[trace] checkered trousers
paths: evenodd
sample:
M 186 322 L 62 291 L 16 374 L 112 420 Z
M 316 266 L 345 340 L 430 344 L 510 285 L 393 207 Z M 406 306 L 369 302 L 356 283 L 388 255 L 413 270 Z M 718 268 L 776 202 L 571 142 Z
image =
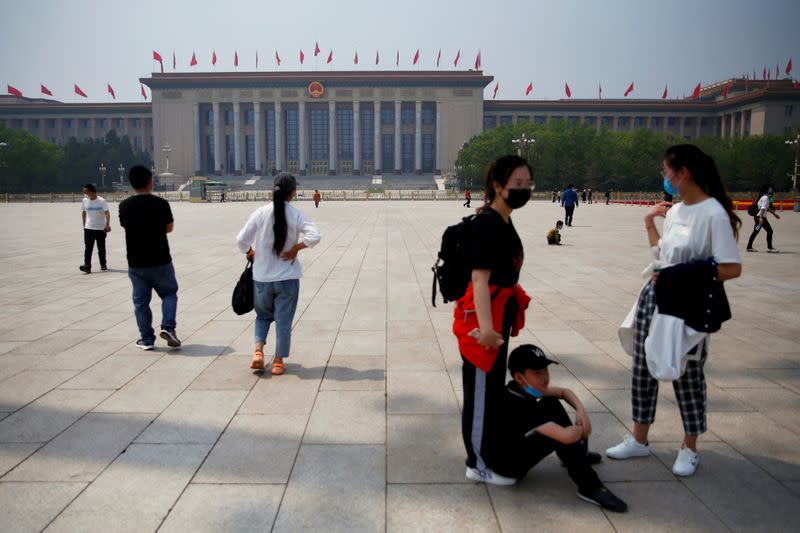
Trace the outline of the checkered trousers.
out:
M 632 408 L 634 421 L 643 424 L 652 424 L 655 418 L 658 390 L 658 381 L 651 376 L 647 367 L 645 355 L 645 342 L 656 306 L 656 298 L 655 289 L 651 281 L 643 289 L 638 300 L 634 328 L 634 347 L 632 377 Z M 703 367 L 707 357 L 705 346 L 699 361 L 687 361 L 686 369 L 682 376 L 673 382 L 673 386 L 681 415 L 684 429 L 687 435 L 699 435 L 707 431 L 706 414 L 707 399 L 706 394 L 706 385 Z

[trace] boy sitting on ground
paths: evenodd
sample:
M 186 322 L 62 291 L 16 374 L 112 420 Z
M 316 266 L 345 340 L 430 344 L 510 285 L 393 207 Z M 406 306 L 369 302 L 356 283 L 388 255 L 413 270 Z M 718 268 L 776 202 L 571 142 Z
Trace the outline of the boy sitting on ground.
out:
M 555 227 L 549 230 L 546 236 L 548 245 L 561 245 L 561 236 L 560 232 L 563 227 L 563 222 L 559 220 L 556 224 Z
M 541 349 L 531 344 L 516 347 L 509 356 L 508 368 L 513 378 L 507 385 L 504 396 L 506 418 L 503 422 L 504 435 L 508 443 L 502 467 L 497 470 L 518 480 L 525 477 L 528 471 L 554 451 L 567 469 L 568 474 L 578 487 L 577 497 L 613 512 L 625 512 L 628 505 L 604 486 L 591 466 L 601 461 L 600 454 L 588 451 L 588 438 L 593 428 L 583 405 L 574 392 L 569 389 L 551 386 L 548 365 L 558 363 L 547 358 Z M 576 410 L 576 420 L 573 424 L 560 400 L 564 400 Z

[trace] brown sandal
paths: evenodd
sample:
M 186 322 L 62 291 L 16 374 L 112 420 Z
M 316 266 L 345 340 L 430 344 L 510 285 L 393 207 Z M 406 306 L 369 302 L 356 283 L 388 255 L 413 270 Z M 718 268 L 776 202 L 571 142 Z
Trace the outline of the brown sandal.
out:
M 282 361 L 277 361 L 273 362 L 271 372 L 273 376 L 282 375 L 285 371 L 285 366 L 283 362 Z
M 256 370 L 265 370 L 265 365 L 264 356 L 262 351 L 254 351 L 253 358 L 250 365 L 250 368 Z

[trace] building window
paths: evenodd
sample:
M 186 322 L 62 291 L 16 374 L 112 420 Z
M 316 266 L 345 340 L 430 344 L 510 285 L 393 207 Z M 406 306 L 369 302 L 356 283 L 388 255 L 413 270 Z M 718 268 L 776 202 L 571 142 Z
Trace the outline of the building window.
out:
M 55 119 L 47 119 L 47 126 L 49 129 L 53 129 L 56 127 L 56 123 Z
M 298 109 L 294 109 L 290 108 L 285 111 L 286 129 L 286 145 L 287 161 L 291 160 L 295 161 L 299 159 L 299 146 L 298 121 L 299 114 Z
M 694 118 L 692 117 L 685 117 L 684 122 L 684 126 L 693 126 L 694 124 Z
M 604 127 L 611 127 L 613 123 L 613 117 L 609 116 L 603 116 L 601 119 L 601 126 Z
M 134 152 L 138 152 L 142 151 L 141 140 L 140 136 L 135 136 L 133 140 L 134 141 L 133 145 L 134 149 Z
M 394 169 L 394 134 L 382 134 L 382 154 L 383 170 Z
M 785 108 L 785 116 L 787 117 L 791 117 L 793 112 L 793 106 L 791 105 L 786 105 Z
M 123 130 L 124 128 L 124 119 L 119 118 L 117 119 L 116 120 L 116 126 L 119 130 Z
M 40 128 L 39 127 L 39 119 L 30 119 L 30 127 L 36 129 Z
M 227 125 L 232 125 L 233 123 L 233 111 L 231 110 L 225 110 L 224 113 L 224 124 Z
M 512 116 L 508 115 L 503 115 L 501 116 L 500 117 L 500 125 L 502 126 L 512 124 Z
M 494 128 L 496 124 L 496 117 L 491 115 L 485 115 L 483 118 L 483 127 L 484 131 L 486 131 Z
M 577 125 L 579 121 L 579 117 L 577 116 L 569 116 L 568 119 L 568 124 L 573 125 Z
M 529 122 L 529 116 L 517 116 L 517 120 L 516 118 L 518 124 L 527 123 Z
M 311 129 L 310 146 L 310 157 L 312 161 L 328 161 L 329 157 L 329 114 L 327 110 L 321 109 L 310 109 L 310 125 Z
M 89 119 L 81 119 L 80 127 L 85 129 L 89 128 Z
M 587 116 L 585 117 L 584 118 L 584 124 L 593 126 L 596 125 L 596 117 L 592 116 Z
M 545 124 L 547 121 L 547 117 L 542 115 L 538 115 L 534 117 L 534 123 L 537 124 Z
M 215 170 L 214 147 L 214 135 L 206 135 L 206 168 L 207 172 L 211 172 Z
M 618 127 L 621 128 L 627 128 L 629 124 L 629 118 L 627 117 L 618 117 Z
M 390 107 L 381 107 L 381 123 L 385 125 L 394 123 L 394 109 Z
M 106 126 L 106 120 L 105 118 L 102 118 L 98 119 L 98 124 L 100 128 L 105 128 Z
M 700 125 L 701 127 L 705 127 L 707 125 L 708 119 L 704 117 L 700 119 Z
M 64 119 L 63 125 L 68 128 L 71 128 L 72 126 L 72 119 Z
M 234 153 L 234 140 L 232 135 L 224 135 L 225 143 L 225 154 L 226 168 L 224 169 L 229 175 L 234 169 L 235 162 Z
M 403 105 L 401 108 L 401 120 L 402 124 L 406 125 L 415 123 L 415 108 L 411 105 Z
M 266 129 L 266 137 L 267 141 L 266 152 L 267 161 L 276 162 L 276 128 L 275 113 L 273 109 L 268 109 L 266 113 L 265 125 Z M 271 171 L 271 168 L 267 168 L 268 171 Z
M 651 127 L 657 127 L 661 126 L 661 118 L 659 117 L 652 117 L 651 120 Z
M 638 116 L 640 117 L 635 117 L 634 122 L 634 126 L 637 128 L 643 128 L 645 125 L 646 120 L 645 117 L 644 117 Z
M 213 109 L 209 109 L 205 111 L 205 124 L 208 126 L 213 126 L 214 122 L 214 116 Z
M 374 110 L 370 107 L 368 108 L 362 109 L 360 115 L 361 127 L 362 159 L 365 160 L 374 160 L 374 137 L 372 133 L 374 129 Z
M 246 160 L 245 164 L 247 173 L 251 173 L 255 172 L 255 140 L 254 136 L 250 135 L 245 135 L 246 155 Z
M 245 124 L 248 125 L 252 125 L 254 122 L 254 111 L 251 109 L 249 109 L 245 111 Z
M 12 122 L 12 127 L 17 128 L 22 128 L 23 126 L 23 120 L 21 119 L 13 119 Z
M 668 126 L 673 127 L 677 124 L 677 118 L 675 117 L 668 117 L 667 122 Z
M 433 134 L 422 134 L 422 168 L 423 172 L 432 172 L 434 168 L 434 138 Z
M 433 108 L 429 108 L 423 107 L 422 112 L 422 124 L 429 125 L 434 124 L 435 120 L 435 111 Z
M 346 160 L 353 161 L 353 113 L 352 109 L 336 109 L 337 148 L 338 156 L 339 161 Z
M 138 129 L 140 126 L 140 120 L 139 118 L 130 119 L 132 120 L 132 126 L 134 129 Z
M 404 173 L 411 173 L 414 169 L 414 134 L 401 134 L 401 168 Z

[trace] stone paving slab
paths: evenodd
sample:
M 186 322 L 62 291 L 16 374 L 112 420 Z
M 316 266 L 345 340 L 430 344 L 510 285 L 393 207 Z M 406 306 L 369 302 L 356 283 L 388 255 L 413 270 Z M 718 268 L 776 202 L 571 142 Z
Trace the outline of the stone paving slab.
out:
M 126 270 L 123 232 L 115 230 L 108 239 L 110 271 L 84 275 L 76 270 L 82 259 L 82 236 L 74 230 L 79 204 L 50 204 L 46 219 L 21 204 L 0 205 L 0 222 L 18 229 L 1 237 L 0 263 L 0 530 L 274 531 L 791 531 L 800 523 L 800 344 L 800 284 L 797 280 L 800 217 L 788 212 L 775 227 L 780 254 L 743 254 L 744 276 L 726 285 L 734 317 L 713 338 L 707 367 L 710 431 L 701 437 L 701 464 L 694 478 L 677 478 L 670 472 L 683 432 L 672 388 L 662 383 L 650 457 L 621 462 L 606 459 L 597 468 L 599 476 L 631 505 L 628 515 L 613 515 L 576 499 L 574 486 L 555 457 L 546 458 L 515 487 L 488 487 L 465 480 L 460 418 L 462 396 L 460 355 L 451 332 L 453 304 L 430 304 L 431 269 L 444 228 L 469 212 L 458 202 L 326 202 L 318 209 L 300 204 L 318 223 L 324 240 L 299 256 L 304 271 L 286 376 L 254 372 L 247 368 L 253 345 L 253 313 L 239 317 L 230 308 L 230 293 L 244 265 L 233 238 L 258 203 L 210 205 L 172 204 L 177 225 L 169 240 L 179 282 L 178 331 L 185 347 L 171 351 L 159 340 L 154 352 L 139 351 Z M 526 251 L 520 281 L 533 298 L 525 328 L 509 347 L 533 341 L 562 364 L 552 370 L 553 382 L 573 389 L 589 411 L 594 430 L 589 447 L 599 451 L 618 442 L 630 429 L 630 358 L 620 348 L 615 331 L 644 284 L 638 274 L 649 260 L 640 207 L 595 205 L 582 207 L 561 248 L 546 246 L 543 233 L 564 213 L 550 202 L 534 202 L 513 215 Z M 742 252 L 752 224 L 746 219 L 739 245 Z M 160 302 L 155 297 L 151 306 L 157 324 Z M 274 330 L 265 352 L 275 353 Z

